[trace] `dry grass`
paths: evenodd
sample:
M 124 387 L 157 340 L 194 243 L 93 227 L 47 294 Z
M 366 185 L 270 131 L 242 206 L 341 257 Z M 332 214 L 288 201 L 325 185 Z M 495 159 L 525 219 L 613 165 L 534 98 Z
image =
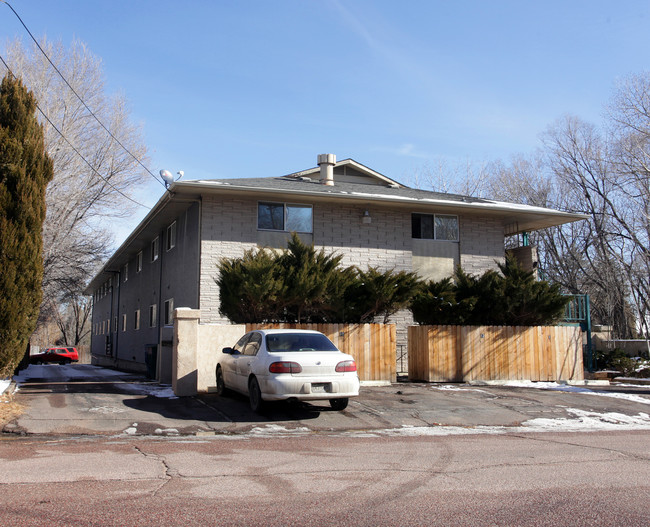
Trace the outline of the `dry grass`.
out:
M 17 418 L 23 411 L 25 407 L 14 401 L 13 393 L 12 395 L 6 393 L 1 395 L 0 396 L 0 431 L 8 423 Z

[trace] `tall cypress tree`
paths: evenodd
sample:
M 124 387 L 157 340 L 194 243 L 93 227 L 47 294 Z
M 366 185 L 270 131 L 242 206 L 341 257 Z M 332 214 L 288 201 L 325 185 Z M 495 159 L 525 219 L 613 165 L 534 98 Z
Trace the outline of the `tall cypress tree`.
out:
M 35 117 L 36 103 L 34 96 L 21 82 L 7 74 L 0 86 L 0 299 L 0 378 L 7 376 L 13 371 L 25 353 L 29 339 L 35 328 L 42 298 L 43 253 L 42 228 L 45 217 L 45 193 L 47 185 L 53 176 L 53 165 L 45 150 L 43 129 Z

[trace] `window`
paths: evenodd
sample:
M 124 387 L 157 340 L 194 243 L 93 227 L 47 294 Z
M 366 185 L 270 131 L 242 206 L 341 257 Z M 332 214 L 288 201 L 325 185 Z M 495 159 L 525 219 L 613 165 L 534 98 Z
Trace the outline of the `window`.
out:
M 412 213 L 412 238 L 419 239 L 430 239 L 448 241 L 458 241 L 459 235 L 458 217 L 453 215 L 439 215 Z
M 116 315 L 115 314 L 113 322 L 113 326 L 112 331 L 117 332 L 118 328 L 118 316 Z
M 124 314 L 122 316 L 122 332 L 126 332 L 127 328 L 127 316 L 128 315 Z
M 262 340 L 261 334 L 257 333 L 252 333 L 252 334 L 249 340 L 246 344 L 244 348 L 243 354 L 248 355 L 255 356 L 259 350 Z
M 159 238 L 157 237 L 152 241 L 151 246 L 151 262 L 153 262 L 157 260 L 159 255 L 158 253 L 159 245 Z
M 154 304 L 149 306 L 149 327 L 153 328 L 157 326 L 157 306 L 158 305 Z
M 136 310 L 135 312 L 134 321 L 134 330 L 139 330 L 140 328 L 140 310 Z
M 258 205 L 258 229 L 265 230 L 274 230 L 290 232 L 298 232 L 309 233 L 313 232 L 312 211 L 312 205 L 307 205 L 276 203 L 260 202 Z
M 137 255 L 136 258 L 136 272 L 138 272 L 138 273 L 142 271 L 143 258 L 143 254 L 141 250 Z
M 173 325 L 173 317 L 174 303 L 173 299 L 167 299 L 164 304 L 164 325 Z
M 128 264 L 127 262 L 124 266 L 123 271 L 123 280 L 124 282 L 128 281 Z
M 168 251 L 175 247 L 176 243 L 176 223 L 175 220 L 172 224 L 167 227 L 166 236 L 166 251 Z

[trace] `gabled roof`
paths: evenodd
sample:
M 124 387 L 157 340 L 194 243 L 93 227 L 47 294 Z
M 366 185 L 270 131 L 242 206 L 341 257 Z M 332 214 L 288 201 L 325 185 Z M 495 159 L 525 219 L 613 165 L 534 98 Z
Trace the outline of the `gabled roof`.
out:
M 406 187 L 406 186 L 374 170 L 352 159 L 348 158 L 343 160 L 336 162 L 334 166 L 334 172 L 335 176 L 342 176 L 349 182 L 354 182 L 349 179 L 356 179 L 360 182 L 365 179 L 364 184 L 383 184 L 395 188 Z M 315 167 L 283 176 L 286 178 L 297 179 L 306 178 L 320 180 L 320 167 Z

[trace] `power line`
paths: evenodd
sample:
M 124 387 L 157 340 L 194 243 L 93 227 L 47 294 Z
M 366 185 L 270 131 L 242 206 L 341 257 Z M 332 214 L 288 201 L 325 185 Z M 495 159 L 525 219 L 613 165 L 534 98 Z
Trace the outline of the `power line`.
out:
M 54 69 L 73 93 L 79 100 L 85 108 L 91 115 L 118 145 L 140 165 L 143 169 L 168 190 L 164 183 L 157 177 L 128 149 L 122 144 L 102 122 L 92 110 L 88 106 L 85 102 L 72 86 L 46 53 L 32 33 L 12 6 L 5 0 L 0 0 L 0 2 L 4 3 L 11 9 L 40 51 Z
M 71 142 L 67 138 L 50 119 L 36 102 L 36 107 L 45 120 L 50 124 L 73 150 L 95 174 L 99 177 L 109 186 L 115 191 L 128 200 L 139 206 L 149 209 L 150 207 L 139 202 L 129 196 L 116 187 L 96 169 L 91 164 Z M 18 78 L 12 71 L 2 56 L 0 54 L 0 60 L 12 77 Z

